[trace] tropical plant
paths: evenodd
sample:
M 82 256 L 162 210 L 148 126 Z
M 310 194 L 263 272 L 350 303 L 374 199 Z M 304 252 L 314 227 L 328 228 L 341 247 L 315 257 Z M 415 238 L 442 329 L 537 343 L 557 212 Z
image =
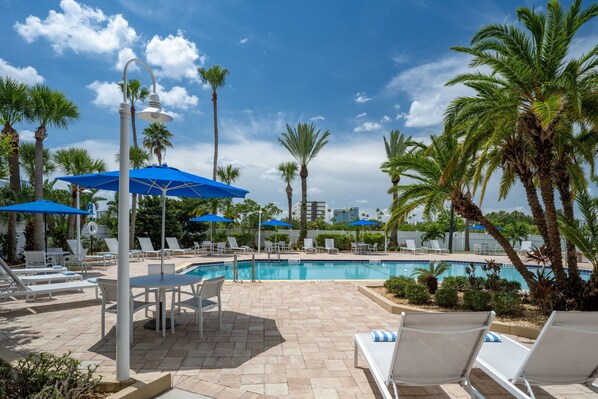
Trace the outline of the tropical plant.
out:
M 70 147 L 57 150 L 53 156 L 54 161 L 64 175 L 77 175 L 103 172 L 107 169 L 104 161 L 100 159 L 94 159 L 86 149 Z M 67 237 L 73 239 L 76 220 L 74 216 L 70 214 L 67 230 Z M 81 187 L 72 183 L 70 186 L 71 194 L 71 206 L 76 207 L 77 190 L 82 191 Z
M 149 89 L 141 86 L 141 81 L 137 79 L 128 80 L 127 89 L 127 99 L 130 103 L 131 123 L 132 128 L 133 146 L 138 147 L 137 135 L 136 128 L 136 119 L 135 114 L 136 110 L 135 105 L 137 101 L 144 102 L 149 96 L 151 94 Z M 121 92 L 124 92 L 124 86 L 123 82 L 118 82 Z
M 230 185 L 237 180 L 240 176 L 240 168 L 230 164 L 229 165 L 223 166 L 218 167 L 217 175 L 221 182 L 226 183 L 224 184 Z
M 445 240 L 445 232 L 439 224 L 435 223 L 431 223 L 427 228 L 423 235 L 422 233 L 421 240 L 422 244 L 429 241 L 434 240 L 441 240 L 443 243 Z
M 212 89 L 213 112 L 214 128 L 214 149 L 213 172 L 213 180 L 216 180 L 217 175 L 218 153 L 218 113 L 217 108 L 218 100 L 217 89 L 224 87 L 225 85 L 226 78 L 229 74 L 229 70 L 216 65 L 215 65 L 208 69 L 202 68 L 198 68 L 198 72 L 203 82 L 209 85 Z
M 415 268 L 412 276 L 416 277 L 418 281 L 422 283 L 427 286 L 428 290 L 431 294 L 434 294 L 438 288 L 438 277 L 443 273 L 447 271 L 450 267 L 449 263 L 442 262 L 430 261 L 428 268 Z
M 414 143 L 413 142 L 411 136 L 404 136 L 398 129 L 390 131 L 389 139 L 383 137 L 387 160 L 391 160 L 396 157 L 404 155 Z M 390 177 L 393 189 L 389 190 L 392 195 L 393 204 L 397 202 L 398 198 L 398 192 L 394 189 L 399 184 L 403 169 L 384 163 L 386 164 L 381 165 L 381 170 L 389 175 Z M 397 232 L 397 226 L 393 226 L 391 232 L 389 245 L 392 247 L 398 247 Z
M 286 125 L 287 131 L 282 133 L 278 139 L 279 143 L 285 147 L 297 162 L 300 167 L 301 187 L 302 193 L 300 223 L 300 229 L 299 242 L 302 242 L 307 235 L 307 184 L 308 170 L 307 166 L 312 159 L 316 157 L 321 150 L 328 142 L 329 131 L 321 132 L 321 130 L 315 131 L 317 127 L 313 123 L 309 125 L 300 123 L 295 129 L 288 124 Z
M 162 165 L 162 160 L 165 155 L 166 148 L 172 148 L 173 146 L 171 140 L 173 134 L 168 130 L 164 124 L 160 123 L 153 123 L 143 130 L 143 146 L 149 151 L 153 153 L 156 157 L 159 165 Z
M 33 187 L 35 183 L 34 179 L 35 169 L 35 156 L 36 144 L 32 142 L 21 142 L 19 148 L 19 153 L 20 163 L 22 170 L 25 174 L 31 186 Z M 47 148 L 43 148 L 43 176 L 47 177 L 56 170 L 56 166 L 53 161 L 51 151 Z
M 564 10 L 560 2 L 549 1 L 546 8 L 529 9 L 523 6 L 516 11 L 521 25 L 492 25 L 482 28 L 472 39 L 470 46 L 453 48 L 474 57 L 469 65 L 480 69 L 459 75 L 447 84 L 463 84 L 475 90 L 474 95 L 453 100 L 447 111 L 447 128 L 461 130 L 464 139 L 462 150 L 454 155 L 460 157 L 477 154 L 479 159 L 476 175 L 483 187 L 482 194 L 491 174 L 497 169 L 502 169 L 500 196 L 504 198 L 517 178 L 523 184 L 534 220 L 547 247 L 559 291 L 576 297 L 581 282 L 572 246 L 568 245 L 567 258 L 570 273 L 568 277 L 563 264 L 556 206 L 555 187 L 569 219 L 573 216 L 573 186 L 583 181 L 572 174 L 577 163 L 587 157 L 585 150 L 570 140 L 574 126 L 595 126 L 598 115 L 598 99 L 595 94 L 596 76 L 598 69 L 598 52 L 596 48 L 575 58 L 572 46 L 578 31 L 598 14 L 598 4 L 594 3 L 582 10 L 582 0 L 573 0 L 568 10 Z M 562 151 L 566 148 L 574 148 L 576 152 Z
M 21 187 L 21 182 L 18 151 L 19 147 L 19 134 L 15 128 L 15 124 L 29 118 L 31 109 L 30 98 L 28 88 L 25 84 L 7 77 L 0 77 L 0 121 L 3 123 L 2 134 L 8 137 L 11 143 L 11 147 L 8 157 L 9 173 L 10 175 L 9 186 L 17 196 L 20 191 Z M 16 214 L 10 213 L 8 217 L 6 253 L 9 262 L 16 262 Z
M 31 120 L 38 124 L 34 132 L 35 142 L 35 164 L 34 183 L 35 200 L 40 200 L 44 198 L 43 186 L 44 166 L 44 152 L 43 141 L 46 140 L 48 128 L 59 128 L 66 129 L 72 123 L 79 118 L 79 110 L 77 106 L 62 93 L 52 89 L 46 85 L 38 84 L 33 87 L 30 91 L 30 95 L 32 108 L 31 113 Z M 42 214 L 35 214 L 34 233 L 33 239 L 34 243 L 34 249 L 39 250 L 44 249 L 44 222 Z
M 526 239 L 530 233 L 530 227 L 527 223 L 523 222 L 514 222 L 516 223 L 506 225 L 502 234 L 511 241 L 513 246 L 517 245 L 521 245 L 521 241 Z
M 299 167 L 296 162 L 283 162 L 278 165 L 278 170 L 280 174 L 282 179 L 286 184 L 286 188 L 285 190 L 287 195 L 288 209 L 288 223 L 292 223 L 292 200 L 293 190 L 291 184 L 296 178 L 298 173 Z M 330 212 L 330 209 L 327 210 Z

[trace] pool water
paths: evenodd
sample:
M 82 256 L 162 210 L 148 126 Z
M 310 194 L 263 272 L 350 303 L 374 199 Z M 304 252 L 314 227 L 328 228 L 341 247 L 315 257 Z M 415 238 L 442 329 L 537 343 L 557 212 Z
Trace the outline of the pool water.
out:
M 416 268 L 428 268 L 429 262 L 352 262 L 337 262 L 321 261 L 290 263 L 284 262 L 255 262 L 255 280 L 384 280 L 392 276 L 411 276 Z M 196 266 L 189 269 L 186 273 L 197 275 L 207 278 L 222 276 L 229 280 L 233 280 L 233 263 L 228 263 L 211 265 Z M 448 276 L 466 276 L 465 269 L 470 263 L 447 262 L 452 266 L 439 277 L 439 281 Z M 522 289 L 528 289 L 520 274 L 512 266 L 502 268 L 500 273 L 501 277 L 512 281 L 519 281 L 522 285 Z M 243 280 L 251 280 L 251 262 L 238 262 L 238 279 Z M 476 272 L 476 276 L 485 276 L 481 269 L 479 264 Z

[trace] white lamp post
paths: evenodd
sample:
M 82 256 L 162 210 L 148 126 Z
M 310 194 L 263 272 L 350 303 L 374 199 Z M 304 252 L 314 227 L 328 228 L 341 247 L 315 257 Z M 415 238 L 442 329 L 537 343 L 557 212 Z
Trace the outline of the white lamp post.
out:
M 261 252 L 261 216 L 262 212 L 261 207 L 260 205 L 258 212 L 258 254 L 262 253 Z
M 117 277 L 117 300 L 118 306 L 116 331 L 117 335 L 116 350 L 116 376 L 119 381 L 130 380 L 130 326 L 129 297 L 130 293 L 129 274 L 129 246 L 129 153 L 130 148 L 128 128 L 131 115 L 127 97 L 128 84 L 127 75 L 127 67 L 134 62 L 141 64 L 151 76 L 153 86 L 152 93 L 149 98 L 149 107 L 142 111 L 137 113 L 138 118 L 151 122 L 167 122 L 172 121 L 172 117 L 162 112 L 159 97 L 156 93 L 156 80 L 150 68 L 144 61 L 135 58 L 128 61 L 125 65 L 123 79 L 123 101 L 120 105 L 120 154 L 119 183 L 118 236 L 118 252 L 119 250 Z

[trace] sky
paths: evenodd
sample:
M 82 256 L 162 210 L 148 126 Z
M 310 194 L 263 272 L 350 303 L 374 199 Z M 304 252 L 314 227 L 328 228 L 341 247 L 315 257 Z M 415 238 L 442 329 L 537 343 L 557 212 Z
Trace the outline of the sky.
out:
M 219 138 L 219 165 L 233 164 L 241 169 L 241 176 L 234 185 L 250 190 L 249 198 L 263 204 L 271 201 L 286 211 L 285 187 L 275 167 L 292 158 L 277 140 L 288 124 L 313 123 L 322 131 L 331 131 L 329 142 L 309 165 L 308 200 L 325 201 L 330 208 L 357 207 L 374 218 L 376 208 L 388 209 L 390 178 L 378 169 L 385 158 L 383 139 L 393 128 L 424 141 L 441 132 L 444 108 L 453 98 L 470 93 L 463 86 L 445 87 L 444 82 L 467 69 L 469 58 L 453 51 L 449 47 L 467 45 L 475 32 L 491 23 L 515 23 L 517 6 L 544 7 L 545 1 L 388 0 L 368 1 L 346 0 L 289 2 L 270 0 L 251 2 L 237 0 L 205 1 L 144 0 L 96 1 L 89 0 L 25 1 L 0 0 L 0 76 L 9 76 L 30 84 L 43 83 L 62 92 L 79 106 L 81 117 L 66 130 L 50 129 L 44 146 L 54 149 L 77 146 L 106 161 L 110 170 L 119 168 L 114 158 L 119 146 L 119 104 L 123 98 L 117 86 L 127 60 L 137 57 L 147 61 L 156 77 L 162 105 L 175 119 L 167 127 L 173 134 L 173 148 L 167 150 L 165 160 L 168 165 L 211 178 L 213 157 L 213 119 L 211 89 L 201 82 L 196 68 L 219 65 L 230 70 L 225 87 L 218 90 Z M 528 211 L 524 193 L 518 185 L 506 201 L 499 202 L 496 178 L 481 206 L 486 211 L 501 209 Z M 588 49 L 598 43 L 598 25 L 585 27 L 574 41 L 573 52 Z M 152 84 L 147 71 L 132 65 L 128 71 L 128 78 L 138 78 L 146 88 Z M 34 125 L 18 124 L 22 140 L 32 140 Z M 293 184 L 295 203 L 300 197 L 300 179 Z M 148 123 L 138 121 L 139 133 Z

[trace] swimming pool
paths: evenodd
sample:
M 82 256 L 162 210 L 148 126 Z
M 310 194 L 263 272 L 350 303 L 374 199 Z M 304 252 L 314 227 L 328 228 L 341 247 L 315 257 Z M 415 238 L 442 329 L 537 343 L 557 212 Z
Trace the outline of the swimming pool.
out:
M 255 261 L 255 280 L 384 280 L 392 276 L 404 275 L 410 277 L 416 267 L 428 267 L 430 261 L 399 261 L 395 262 L 389 261 L 382 262 L 352 261 L 312 261 L 290 262 L 283 261 L 279 262 Z M 222 276 L 229 280 L 233 280 L 233 263 L 228 263 L 221 264 L 195 265 L 189 268 L 186 273 L 197 275 L 207 278 Z M 470 264 L 463 262 L 448 262 L 452 267 L 441 275 L 439 281 L 448 276 L 466 276 L 465 268 Z M 515 268 L 511 266 L 504 266 L 501 270 L 501 277 L 522 283 L 522 289 L 528 288 Z M 251 262 L 238 262 L 238 279 L 243 280 L 251 280 Z M 480 262 L 476 271 L 477 276 L 486 276 L 480 269 Z

